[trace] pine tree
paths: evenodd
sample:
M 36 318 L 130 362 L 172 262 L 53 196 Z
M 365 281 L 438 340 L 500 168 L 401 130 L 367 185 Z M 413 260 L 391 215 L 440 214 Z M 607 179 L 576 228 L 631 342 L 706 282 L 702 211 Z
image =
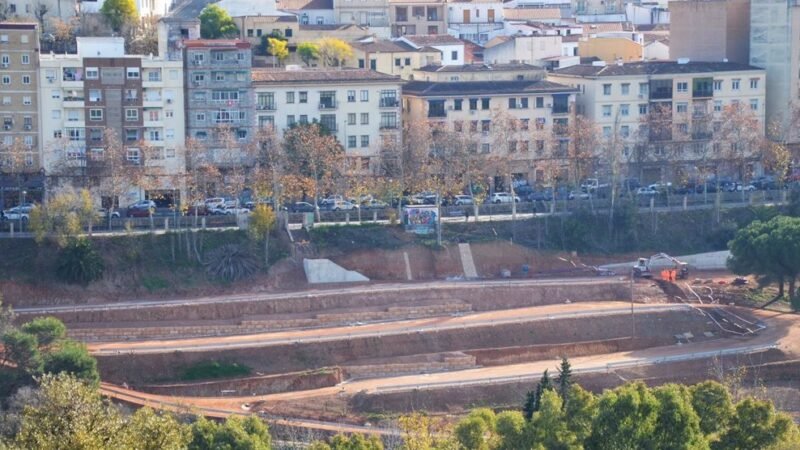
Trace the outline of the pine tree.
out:
M 566 357 L 563 357 L 559 368 L 558 369 L 559 374 L 556 380 L 558 387 L 558 392 L 562 400 L 562 409 L 565 409 L 568 401 L 569 389 L 572 383 L 572 374 L 571 365 Z
M 533 415 L 536 410 L 536 402 L 537 394 L 540 394 L 540 387 L 538 384 L 536 390 L 529 390 L 526 394 L 525 401 L 523 407 L 523 411 L 524 417 L 526 421 L 530 421 L 532 419 Z

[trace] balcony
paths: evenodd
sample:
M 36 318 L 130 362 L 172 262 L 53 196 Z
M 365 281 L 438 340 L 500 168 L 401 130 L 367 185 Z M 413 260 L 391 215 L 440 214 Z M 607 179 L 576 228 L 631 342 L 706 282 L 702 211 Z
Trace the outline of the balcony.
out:
M 693 131 L 691 134 L 691 138 L 694 140 L 708 140 L 712 138 L 713 134 L 711 131 Z
M 381 123 L 380 126 L 380 130 L 383 131 L 390 131 L 397 130 L 398 128 L 398 124 L 396 123 Z
M 85 99 L 81 95 L 80 97 L 76 96 L 64 96 L 63 99 L 63 108 L 83 108 Z
M 269 103 L 267 104 L 258 104 L 256 105 L 256 109 L 260 111 L 275 111 L 277 106 L 273 103 Z
M 569 112 L 569 106 L 567 105 L 554 105 L 552 108 L 552 113 L 553 115 L 562 114 L 568 114 Z
M 692 95 L 693 98 L 709 98 L 713 97 L 713 89 L 696 89 L 698 90 L 693 90 Z
M 396 98 L 381 98 L 379 104 L 380 108 L 395 108 L 399 107 L 399 100 Z
M 334 100 L 322 100 L 319 104 L 319 110 L 333 110 L 337 108 L 337 102 Z

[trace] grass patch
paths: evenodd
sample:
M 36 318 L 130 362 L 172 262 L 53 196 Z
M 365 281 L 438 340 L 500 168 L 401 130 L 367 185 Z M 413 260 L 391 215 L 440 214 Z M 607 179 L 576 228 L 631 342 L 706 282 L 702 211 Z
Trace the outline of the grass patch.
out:
M 154 276 L 147 276 L 143 278 L 141 283 L 144 288 L 148 290 L 148 292 L 152 292 L 169 288 L 169 283 L 164 279 L 158 276 L 152 275 Z
M 235 363 L 212 361 L 202 361 L 186 368 L 178 378 L 182 381 L 191 381 L 213 379 L 228 378 L 244 376 L 251 374 L 252 369 L 245 365 Z

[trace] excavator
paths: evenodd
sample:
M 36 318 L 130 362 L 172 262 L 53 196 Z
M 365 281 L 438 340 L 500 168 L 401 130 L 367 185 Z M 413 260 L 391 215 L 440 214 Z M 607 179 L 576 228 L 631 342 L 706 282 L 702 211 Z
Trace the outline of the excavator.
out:
M 689 274 L 688 264 L 664 253 L 660 253 L 647 258 L 639 258 L 637 263 L 632 268 L 634 277 L 641 278 L 652 278 L 655 273 L 660 273 L 662 278 L 673 281 L 677 279 L 684 279 L 688 278 Z

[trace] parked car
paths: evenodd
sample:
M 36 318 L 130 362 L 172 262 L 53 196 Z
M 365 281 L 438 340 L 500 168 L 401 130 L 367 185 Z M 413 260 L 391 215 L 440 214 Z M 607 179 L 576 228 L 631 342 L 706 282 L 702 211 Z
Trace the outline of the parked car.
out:
M 3 220 L 21 221 L 26 222 L 29 220 L 29 214 L 35 205 L 31 203 L 23 203 L 23 204 L 13 207 L 2 212 Z
M 744 185 L 742 184 L 737 184 L 736 187 L 736 191 L 739 192 L 743 191 L 746 192 L 751 192 L 756 190 L 756 187 L 752 184 L 748 184 Z
M 474 203 L 473 199 L 471 196 L 467 195 L 458 195 L 454 196 L 453 201 L 454 205 L 458 206 L 469 205 L 473 205 Z
M 360 208 L 358 206 L 348 201 L 338 201 L 334 202 L 326 202 L 320 206 L 320 209 L 331 211 L 341 211 L 339 210 L 347 211 L 356 209 Z
M 208 198 L 204 201 L 206 208 L 210 210 L 211 209 L 220 207 L 224 205 L 225 201 L 225 199 L 221 197 L 211 197 L 213 198 Z
M 109 217 L 109 213 L 108 209 L 104 208 L 98 208 L 97 211 L 98 216 L 103 219 L 107 219 Z M 112 208 L 110 215 L 111 218 L 120 218 L 121 216 L 119 212 L 120 211 L 114 210 Z
M 222 208 L 222 215 L 233 215 L 250 214 L 251 210 L 247 208 L 243 207 L 231 206 L 226 206 Z
M 516 203 L 520 202 L 520 198 L 517 196 L 513 196 L 509 193 L 505 192 L 497 192 L 492 195 L 490 202 L 495 204 L 506 203 L 511 203 L 512 201 Z
M 368 201 L 363 205 L 364 210 L 365 209 L 384 209 L 389 207 L 389 204 L 385 202 L 378 200 L 373 199 Z
M 127 217 L 148 217 L 155 212 L 156 205 L 154 201 L 148 200 L 143 200 L 130 205 L 127 209 Z
M 315 206 L 310 203 L 306 202 L 296 202 L 289 204 L 286 208 L 289 212 L 294 213 L 298 213 L 315 212 L 316 210 Z
M 657 190 L 650 186 L 646 187 L 641 187 L 636 190 L 636 195 L 639 196 L 654 196 L 658 194 L 659 193 Z
M 198 202 L 188 208 L 186 212 L 186 216 L 204 216 L 209 215 L 209 209 L 207 205 L 202 202 Z

